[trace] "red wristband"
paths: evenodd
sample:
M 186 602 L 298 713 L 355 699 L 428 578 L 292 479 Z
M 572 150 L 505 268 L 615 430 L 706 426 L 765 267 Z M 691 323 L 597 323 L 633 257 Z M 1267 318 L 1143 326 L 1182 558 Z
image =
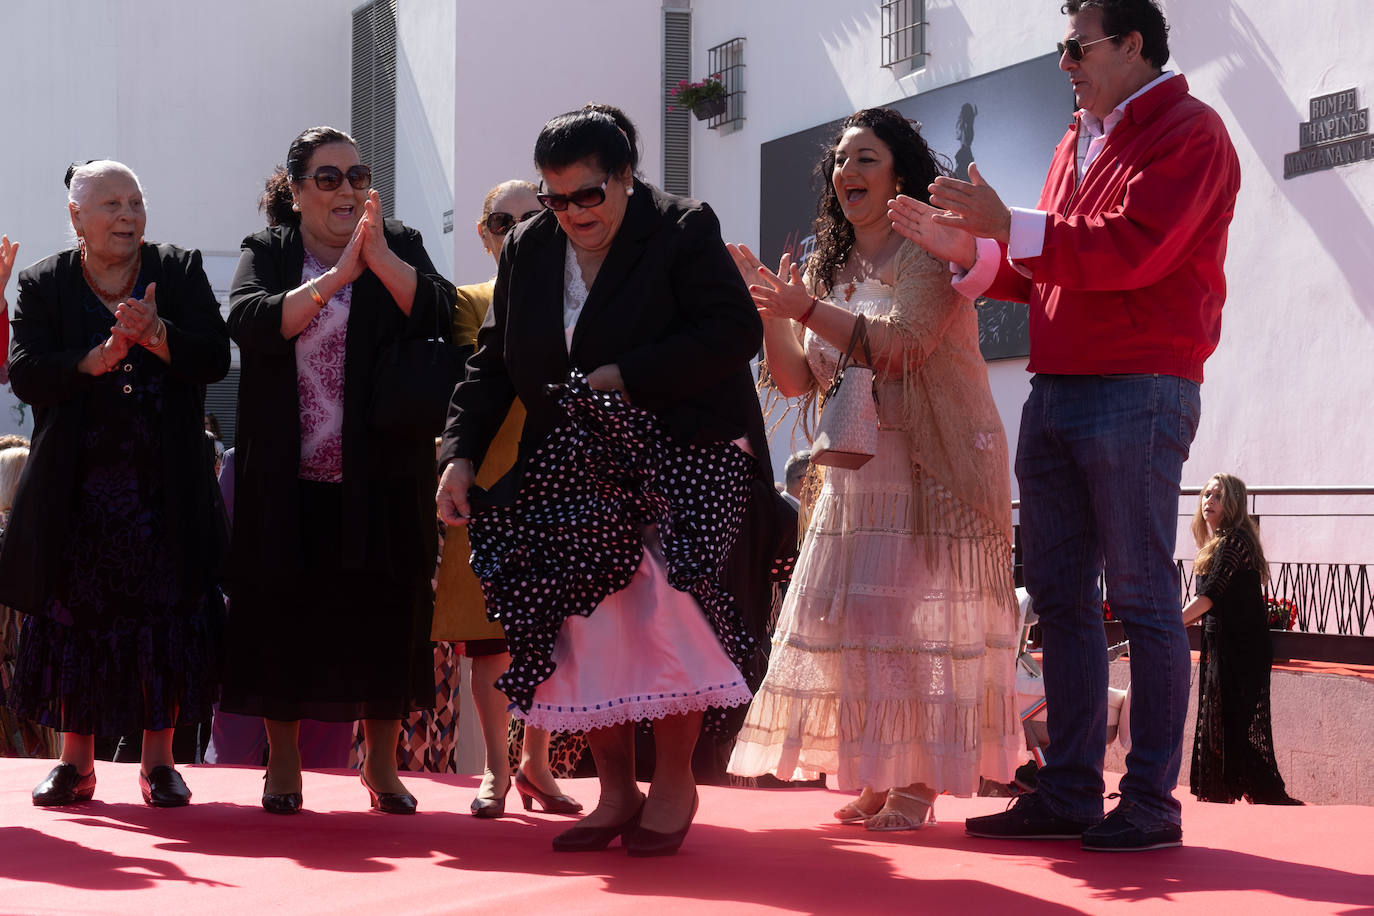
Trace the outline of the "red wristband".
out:
M 799 319 L 797 319 L 802 326 L 806 327 L 817 307 L 818 303 L 818 299 L 813 295 L 811 305 Z

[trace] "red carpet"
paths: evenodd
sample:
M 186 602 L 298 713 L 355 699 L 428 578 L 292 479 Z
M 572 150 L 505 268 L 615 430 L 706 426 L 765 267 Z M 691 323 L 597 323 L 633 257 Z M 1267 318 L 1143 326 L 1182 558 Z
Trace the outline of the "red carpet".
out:
M 405 777 L 421 804 L 421 814 L 407 818 L 370 813 L 356 775 L 337 771 L 306 773 L 304 815 L 274 818 L 259 809 L 260 771 L 225 767 L 183 767 L 196 798 L 188 809 L 154 810 L 140 804 L 134 765 L 99 764 L 96 800 L 80 807 L 44 810 L 31 806 L 29 792 L 53 764 L 44 760 L 0 760 L 0 909 L 0 913 L 165 914 L 402 914 L 757 913 L 1117 913 L 1273 913 L 1374 913 L 1374 809 L 1358 807 L 1286 808 L 1206 805 L 1184 798 L 1185 847 L 1143 854 L 1089 854 L 1070 843 L 1019 843 L 973 840 L 963 835 L 962 818 L 1001 810 L 1005 799 L 940 799 L 938 825 L 914 834 L 877 834 L 828 822 L 846 796 L 822 790 L 701 789 L 701 812 L 681 854 L 669 859 L 630 860 L 621 852 L 554 854 L 548 843 L 569 819 L 522 812 L 512 792 L 512 814 L 501 821 L 478 821 L 465 813 L 477 781 L 474 777 Z M 564 783 L 584 804 L 595 800 L 594 780 Z

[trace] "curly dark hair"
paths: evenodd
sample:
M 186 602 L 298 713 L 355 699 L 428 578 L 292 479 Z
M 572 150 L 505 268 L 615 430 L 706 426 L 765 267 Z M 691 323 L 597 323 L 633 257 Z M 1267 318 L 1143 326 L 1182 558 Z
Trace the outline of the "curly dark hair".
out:
M 830 292 L 836 274 L 851 252 L 855 239 L 853 227 L 844 216 L 832 178 L 839 143 L 849 128 L 869 128 L 892 152 L 898 186 L 901 192 L 925 202 L 929 200 L 928 186 L 938 176 L 952 174 L 949 162 L 931 150 L 920 133 L 920 125 L 891 108 L 872 108 L 858 111 L 844 119 L 813 173 L 820 180 L 821 188 L 813 229 L 817 244 L 807 264 L 818 296 Z

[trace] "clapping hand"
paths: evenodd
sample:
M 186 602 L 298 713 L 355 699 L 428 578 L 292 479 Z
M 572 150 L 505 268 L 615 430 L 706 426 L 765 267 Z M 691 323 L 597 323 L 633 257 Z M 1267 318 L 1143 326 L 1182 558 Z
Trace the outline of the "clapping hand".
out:
M 1011 213 L 994 189 L 983 179 L 975 163 L 969 166 L 970 181 L 966 182 L 950 177 L 939 177 L 929 186 L 931 206 L 948 212 L 931 216 L 935 223 L 964 230 L 976 237 L 993 239 L 1005 245 L 1009 241 Z
M 112 329 L 112 336 L 127 338 L 128 343 L 143 345 L 158 332 L 160 321 L 155 297 L 156 291 L 156 283 L 149 283 L 142 300 L 130 298 L 118 306 L 115 311 L 116 324 Z
M 19 247 L 18 243 L 11 243 L 7 236 L 0 236 L 0 310 L 2 310 L 5 302 L 4 290 L 11 275 Z
M 747 246 L 731 243 L 727 248 L 746 282 L 751 284 L 748 289 L 762 318 L 774 319 L 799 319 L 809 310 L 813 297 L 807 290 L 799 267 L 793 263 L 789 253 L 783 253 L 776 273 L 768 269 Z M 767 285 L 757 285 L 760 279 Z
M 351 238 L 332 269 L 339 278 L 341 284 L 349 284 L 356 280 L 367 266 L 364 252 L 367 245 L 367 236 L 369 232 L 369 221 L 366 211 L 355 226 Z
M 964 229 L 937 221 L 937 217 L 948 216 L 948 212 L 906 195 L 900 195 L 894 199 L 888 201 L 888 215 L 895 231 L 938 259 L 959 264 L 966 269 L 972 265 L 976 255 L 976 243 L 973 235 Z

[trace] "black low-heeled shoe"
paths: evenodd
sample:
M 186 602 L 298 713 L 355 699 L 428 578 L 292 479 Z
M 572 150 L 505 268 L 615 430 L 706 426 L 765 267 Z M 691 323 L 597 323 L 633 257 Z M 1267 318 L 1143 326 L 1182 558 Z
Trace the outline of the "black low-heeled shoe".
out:
M 554 837 L 552 843 L 553 850 L 559 852 L 582 852 L 603 850 L 617 837 L 622 837 L 622 845 L 626 842 L 625 838 L 637 829 L 645 800 L 641 797 L 639 804 L 631 815 L 622 824 L 600 827 L 578 825 Z
M 89 801 L 93 796 L 96 783 L 95 771 L 81 775 L 74 764 L 60 763 L 51 770 L 45 779 L 32 790 L 32 801 L 35 806 L 52 807 L 69 805 Z
M 384 813 L 409 815 L 417 812 L 417 801 L 414 795 L 407 792 L 396 793 L 375 791 L 368 783 L 365 774 L 360 770 L 360 781 L 369 794 L 371 807 Z
M 668 833 L 657 832 L 640 827 L 628 834 L 623 842 L 629 856 L 638 857 L 666 856 L 675 854 L 682 844 L 691 826 L 698 808 L 698 797 L 694 794 L 694 800 L 687 822 L 678 830 Z
M 514 784 L 521 798 L 524 810 L 528 811 L 532 810 L 533 802 L 538 800 L 544 813 L 561 814 L 578 814 L 584 806 L 566 794 L 553 795 L 543 792 L 517 768 L 513 778 Z
M 287 815 L 299 813 L 303 806 L 303 796 L 301 792 L 275 793 L 268 793 L 265 785 L 261 801 L 262 808 L 269 813 Z M 265 782 L 267 776 L 265 772 L 263 776 Z
M 154 768 L 145 775 L 140 769 L 139 784 L 145 804 L 156 807 L 178 807 L 188 805 L 193 794 L 180 775 L 172 766 L 161 765 Z

